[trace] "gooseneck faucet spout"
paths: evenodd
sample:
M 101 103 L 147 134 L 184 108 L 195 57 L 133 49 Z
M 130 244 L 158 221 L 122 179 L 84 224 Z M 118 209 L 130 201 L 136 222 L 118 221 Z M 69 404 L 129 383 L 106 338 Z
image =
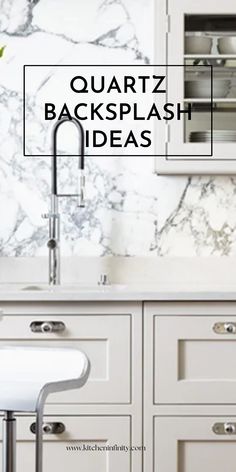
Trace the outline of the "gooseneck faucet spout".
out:
M 57 134 L 59 129 L 63 123 L 67 122 L 71 122 L 75 125 L 78 130 L 80 139 L 79 140 L 79 148 L 78 152 L 79 158 L 79 170 L 84 172 L 84 161 L 85 163 L 84 152 L 85 147 L 84 140 L 85 142 L 84 134 L 84 130 L 82 125 L 78 119 L 74 118 L 69 119 L 65 118 L 64 119 L 58 120 L 55 124 L 53 128 L 52 135 L 52 178 L 51 187 L 52 195 L 58 195 L 57 180 Z
M 78 207 L 84 207 L 84 190 L 85 186 L 84 169 L 84 130 L 80 122 L 76 118 L 68 119 L 65 118 L 56 122 L 53 128 L 52 135 L 52 152 L 51 175 L 51 206 L 49 215 L 45 215 L 49 220 L 49 239 L 47 245 L 49 249 L 49 285 L 56 285 L 60 284 L 60 230 L 59 197 L 78 197 Z M 79 149 L 78 153 L 79 159 L 79 166 L 78 170 L 79 174 L 79 190 L 77 194 L 62 194 L 58 193 L 57 168 L 57 135 L 59 127 L 66 122 L 71 122 L 77 127 L 79 134 Z

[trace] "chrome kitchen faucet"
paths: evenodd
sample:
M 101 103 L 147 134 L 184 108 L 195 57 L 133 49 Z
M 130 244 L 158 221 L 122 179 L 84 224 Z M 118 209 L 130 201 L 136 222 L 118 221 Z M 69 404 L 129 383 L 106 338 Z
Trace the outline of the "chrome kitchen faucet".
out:
M 84 130 L 80 122 L 75 118 L 69 119 L 65 118 L 56 122 L 53 128 L 52 135 L 52 150 L 51 173 L 51 203 L 50 212 L 42 217 L 49 219 L 49 239 L 47 245 L 49 249 L 49 285 L 56 285 L 60 284 L 60 224 L 59 203 L 58 201 L 59 197 L 78 197 L 78 207 L 84 207 L 84 191 L 85 187 L 84 164 Z M 57 133 L 60 126 L 66 122 L 72 122 L 77 128 L 80 136 L 79 151 L 79 162 L 78 166 L 79 178 L 79 188 L 77 194 L 58 194 L 57 169 Z

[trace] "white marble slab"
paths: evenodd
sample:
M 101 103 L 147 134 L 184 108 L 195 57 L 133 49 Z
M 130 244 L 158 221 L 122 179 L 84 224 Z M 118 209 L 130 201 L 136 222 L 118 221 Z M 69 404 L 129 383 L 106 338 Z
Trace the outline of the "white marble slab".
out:
M 0 64 L 0 256 L 47 256 L 46 242 L 48 229 L 40 215 L 49 207 L 50 171 L 48 159 L 25 159 L 22 155 L 22 68 L 24 64 L 45 63 L 61 64 L 70 63 L 100 63 L 104 61 L 108 64 L 127 62 L 134 65 L 138 61 L 144 64 L 154 62 L 154 0 L 30 0 L 0 0 L 0 45 L 6 44 L 5 54 Z M 154 160 L 126 159 L 109 161 L 100 159 L 87 159 L 86 210 L 78 211 L 73 201 L 62 201 L 62 241 L 61 248 L 63 256 L 102 256 L 106 255 L 125 256 L 234 256 L 236 252 L 236 180 L 232 177 L 158 177 L 154 172 Z M 61 178 L 65 185 L 71 182 L 73 172 L 66 162 L 61 171 Z M 35 125 L 37 132 L 37 146 L 43 146 L 43 133 L 35 118 Z

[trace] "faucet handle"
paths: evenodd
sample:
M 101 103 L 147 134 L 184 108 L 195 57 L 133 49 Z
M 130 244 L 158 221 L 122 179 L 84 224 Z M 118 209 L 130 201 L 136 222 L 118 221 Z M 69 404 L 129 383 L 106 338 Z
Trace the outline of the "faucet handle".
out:
M 40 216 L 44 219 L 57 218 L 59 218 L 59 214 L 58 213 L 54 213 L 50 212 L 48 213 L 44 213 Z

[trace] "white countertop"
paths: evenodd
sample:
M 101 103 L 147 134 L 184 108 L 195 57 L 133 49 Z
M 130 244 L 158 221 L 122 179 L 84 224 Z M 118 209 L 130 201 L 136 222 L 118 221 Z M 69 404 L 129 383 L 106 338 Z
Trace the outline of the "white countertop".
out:
M 55 287 L 49 287 L 46 283 L 48 276 L 48 259 L 41 257 L 36 258 L 0 258 L 0 301 L 175 301 L 187 300 L 206 301 L 236 301 L 236 257 L 182 258 L 138 257 L 69 258 L 62 259 L 62 285 Z M 107 274 L 111 285 L 99 287 L 98 282 L 101 274 Z M 35 290 L 26 290 L 27 286 L 36 286 Z
M 192 286 L 184 287 L 180 285 L 171 286 L 161 285 L 157 286 L 149 284 L 148 286 L 142 285 L 123 285 L 93 286 L 65 285 L 53 287 L 41 286 L 36 288 L 19 284 L 1 284 L 0 289 L 0 301 L 94 301 L 185 301 L 191 300 L 200 301 L 236 301 L 236 291 L 233 287 L 208 287 Z

